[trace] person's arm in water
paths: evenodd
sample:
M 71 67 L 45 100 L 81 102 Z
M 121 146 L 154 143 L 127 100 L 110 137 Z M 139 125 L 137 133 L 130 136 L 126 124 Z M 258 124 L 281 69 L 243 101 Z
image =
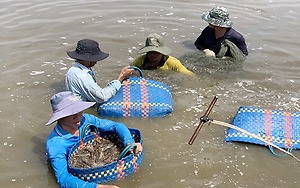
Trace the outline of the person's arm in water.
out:
M 209 47 L 205 46 L 205 39 L 207 35 L 207 32 L 209 28 L 208 25 L 201 33 L 198 37 L 194 43 L 195 47 L 200 50 L 203 50 L 208 48 Z
M 121 87 L 121 85 L 122 81 L 128 78 L 131 74 L 133 70 L 128 68 L 130 67 L 129 66 L 125 66 L 121 71 L 117 79 L 112 81 L 108 83 L 106 87 L 103 88 L 98 85 L 95 81 L 93 77 L 85 70 L 83 70 L 77 67 L 73 67 L 67 72 L 66 79 L 66 86 L 67 90 L 71 91 L 76 94 L 80 96 L 83 100 L 85 100 L 93 102 L 102 103 L 114 96 Z
M 235 44 L 242 52 L 246 57 L 248 54 L 247 46 L 245 40 L 245 39 L 242 34 L 241 34 L 235 30 L 231 29 L 233 31 L 229 33 L 232 35 L 227 39 L 229 40 Z
M 120 123 L 105 119 L 101 119 L 95 116 L 88 114 L 84 114 L 84 118 L 83 116 L 85 123 L 86 123 L 94 125 L 99 128 L 99 131 L 107 131 L 116 132 L 122 142 L 124 146 L 128 146 L 126 145 L 134 143 L 137 147 L 136 152 L 137 153 L 142 151 L 142 146 L 140 143 L 136 143 L 135 142 L 129 130 L 126 126 L 125 124 Z
M 183 73 L 189 75 L 196 75 L 191 71 L 189 70 L 183 65 L 182 64 L 177 58 L 170 56 L 169 56 L 166 62 L 165 62 L 170 69 L 177 71 L 181 73 Z
M 216 57 L 215 56 L 215 52 L 210 49 L 209 48 L 209 47 L 205 45 L 205 41 L 207 36 L 210 31 L 211 33 L 211 29 L 208 25 L 201 33 L 199 37 L 198 37 L 194 43 L 195 47 L 200 50 L 204 52 L 206 56 Z
M 79 188 L 77 187 L 86 188 L 118 188 L 118 186 L 112 185 L 101 185 L 96 183 L 84 181 L 75 176 L 70 173 L 69 173 L 67 165 L 68 148 L 79 141 L 77 136 L 65 135 L 67 137 L 62 137 L 54 130 L 53 130 L 50 137 L 48 138 L 46 143 L 47 155 L 50 162 L 53 168 L 57 181 L 61 188 Z

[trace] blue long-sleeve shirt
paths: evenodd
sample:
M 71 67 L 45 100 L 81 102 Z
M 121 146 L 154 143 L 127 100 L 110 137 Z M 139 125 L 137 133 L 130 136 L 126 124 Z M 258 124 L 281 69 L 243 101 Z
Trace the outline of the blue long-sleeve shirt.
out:
M 84 181 L 80 179 L 68 172 L 67 163 L 67 158 L 69 151 L 73 145 L 80 141 L 80 136 L 75 136 L 67 132 L 58 124 L 57 124 L 49 135 L 47 139 L 46 144 L 47 155 L 50 162 L 54 170 L 57 181 L 62 188 L 95 188 L 98 184 Z M 117 133 L 119 137 L 122 141 L 125 146 L 130 143 L 135 143 L 128 129 L 124 124 L 103 119 L 98 118 L 95 116 L 87 114 L 83 114 L 83 116 L 79 127 L 80 133 L 83 131 L 83 127 L 87 124 L 94 125 L 99 128 L 99 131 L 112 131 Z
M 106 87 L 102 88 L 96 83 L 95 72 L 90 68 L 85 67 L 85 66 L 77 62 L 74 62 L 73 66 L 67 71 L 66 76 L 65 83 L 66 89 L 67 91 L 71 91 L 75 94 L 81 97 L 82 100 L 87 101 L 93 102 L 102 103 L 106 101 L 115 95 L 120 88 L 122 83 L 118 80 L 114 80 L 109 83 L 108 83 Z
M 232 28 L 228 28 L 227 31 L 224 36 L 220 37 L 216 39 L 215 36 L 215 32 L 211 27 L 207 26 L 193 44 L 200 50 L 208 49 L 214 51 L 215 54 L 219 54 L 218 53 L 221 47 L 221 45 L 225 40 L 226 39 L 232 42 L 241 50 L 243 54 L 247 56 L 248 54 L 247 45 L 246 45 L 244 37 L 238 32 Z M 226 56 L 231 56 L 230 52 L 226 52 Z

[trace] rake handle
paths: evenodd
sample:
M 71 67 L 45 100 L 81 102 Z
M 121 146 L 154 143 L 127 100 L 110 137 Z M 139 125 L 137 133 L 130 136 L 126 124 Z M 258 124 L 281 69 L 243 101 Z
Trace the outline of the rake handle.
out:
M 194 144 L 193 143 L 200 131 L 206 121 L 201 118 L 200 117 L 200 122 L 193 134 L 188 143 L 190 145 Z M 215 96 L 212 101 L 204 115 L 204 116 L 201 117 L 206 118 L 207 118 L 216 102 L 218 98 L 219 97 Z

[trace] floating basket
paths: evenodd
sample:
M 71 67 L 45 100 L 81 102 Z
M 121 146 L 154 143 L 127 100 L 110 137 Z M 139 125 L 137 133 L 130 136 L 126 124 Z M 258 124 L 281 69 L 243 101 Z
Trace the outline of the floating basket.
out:
M 232 124 L 249 132 L 266 140 L 279 147 L 288 149 L 289 150 L 296 149 L 300 149 L 300 113 L 298 112 L 290 113 L 292 112 L 285 112 L 277 110 L 271 110 L 253 107 L 245 106 L 241 106 L 237 112 L 233 120 Z M 229 128 L 225 136 L 225 141 L 234 141 L 247 142 L 262 145 L 267 145 L 261 141 L 243 133 L 234 129 Z
M 167 115 L 173 112 L 173 103 L 172 92 L 170 88 L 166 85 L 160 82 L 143 78 L 142 72 L 138 69 L 142 77 L 132 77 L 127 80 L 123 82 L 122 86 L 115 96 L 110 99 L 98 107 L 98 114 L 102 116 L 119 117 L 142 117 L 146 118 L 151 117 L 162 117 Z M 133 68 L 137 69 L 136 67 Z
M 118 143 L 122 143 L 118 137 L 115 132 L 104 132 L 99 135 L 90 135 L 81 140 L 81 141 L 72 147 L 69 153 L 68 158 L 68 168 L 70 173 L 79 178 L 85 181 L 99 183 L 105 183 L 111 181 L 117 180 L 125 177 L 135 172 L 138 168 L 142 161 L 143 155 L 143 151 L 135 155 L 129 152 L 128 152 L 133 146 L 127 146 L 121 153 L 118 159 L 111 163 L 105 165 L 92 168 L 76 168 L 71 165 L 71 160 L 74 154 L 83 147 L 89 143 L 95 141 L 99 136 L 104 139 L 114 140 L 118 140 L 117 144 Z M 142 145 L 142 137 L 141 132 L 137 129 L 129 128 L 130 132 L 134 138 L 135 142 L 140 142 Z M 124 147 L 123 145 L 119 147 Z

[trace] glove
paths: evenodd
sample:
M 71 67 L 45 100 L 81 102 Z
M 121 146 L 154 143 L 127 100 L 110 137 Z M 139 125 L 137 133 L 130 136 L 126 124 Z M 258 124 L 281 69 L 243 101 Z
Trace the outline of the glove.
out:
M 208 49 L 204 49 L 203 52 L 204 52 L 206 56 L 213 57 L 215 57 L 215 53 L 212 51 Z

